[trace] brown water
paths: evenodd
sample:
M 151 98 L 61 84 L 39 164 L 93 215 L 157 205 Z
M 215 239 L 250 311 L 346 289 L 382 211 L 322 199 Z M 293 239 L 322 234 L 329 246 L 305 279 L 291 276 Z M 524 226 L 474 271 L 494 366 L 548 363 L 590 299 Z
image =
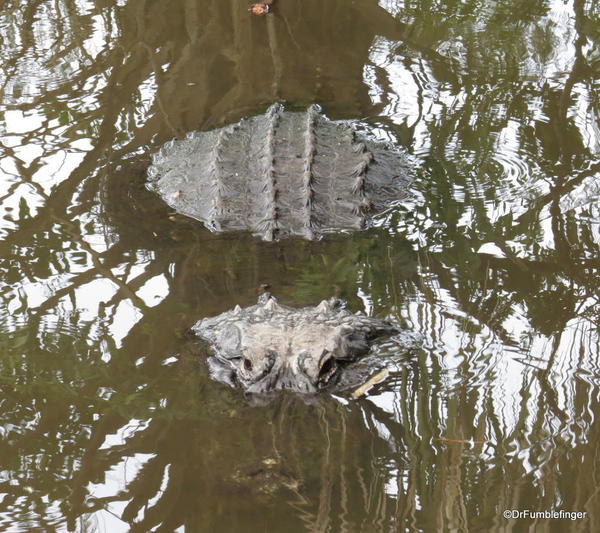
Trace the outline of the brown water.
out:
M 251 18 L 242 0 L 5 0 L 0 15 L 0 387 L 0 531 L 374 532 L 421 531 L 600 531 L 600 377 L 598 331 L 600 320 L 600 132 L 599 128 L 600 6 L 597 0 L 516 1 L 279 0 L 272 16 Z M 193 129 L 208 128 L 260 112 L 276 100 L 299 106 L 318 101 L 331 119 L 355 119 L 376 136 L 406 147 L 418 163 L 415 200 L 380 217 L 375 227 L 363 233 L 332 235 L 312 244 L 297 239 L 268 245 L 246 234 L 213 235 L 196 222 L 175 217 L 143 186 L 147 155 L 164 141 Z M 421 348 L 396 362 L 390 377 L 361 400 L 351 401 L 347 394 L 323 395 L 309 402 L 286 394 L 263 406 L 208 378 L 203 351 L 186 333 L 197 319 L 253 302 L 265 282 L 284 304 L 308 305 L 336 294 L 348 300 L 349 308 L 399 320 L 423 336 Z M 505 509 L 587 512 L 584 519 L 502 518 Z

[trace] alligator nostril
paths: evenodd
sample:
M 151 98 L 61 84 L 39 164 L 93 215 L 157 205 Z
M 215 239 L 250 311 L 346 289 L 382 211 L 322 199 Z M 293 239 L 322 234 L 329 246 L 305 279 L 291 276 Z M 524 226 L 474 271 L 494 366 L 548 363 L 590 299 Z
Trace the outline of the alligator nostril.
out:
M 244 369 L 249 372 L 251 371 L 253 367 L 251 361 L 248 359 L 244 359 Z

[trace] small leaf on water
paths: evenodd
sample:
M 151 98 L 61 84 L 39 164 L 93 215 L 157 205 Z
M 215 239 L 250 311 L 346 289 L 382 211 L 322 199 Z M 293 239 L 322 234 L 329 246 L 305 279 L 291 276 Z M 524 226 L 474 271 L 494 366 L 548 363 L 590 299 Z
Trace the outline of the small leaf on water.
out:
M 252 14 L 257 15 L 264 15 L 270 12 L 270 7 L 271 7 L 269 3 L 255 3 L 250 6 L 249 10 Z

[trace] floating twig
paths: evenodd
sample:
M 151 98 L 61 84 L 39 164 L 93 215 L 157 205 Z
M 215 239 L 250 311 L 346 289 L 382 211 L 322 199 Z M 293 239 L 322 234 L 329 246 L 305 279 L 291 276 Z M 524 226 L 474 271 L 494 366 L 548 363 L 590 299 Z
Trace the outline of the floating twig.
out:
M 389 374 L 389 370 L 386 368 L 374 375 L 370 378 L 362 385 L 355 390 L 352 394 L 352 399 L 357 399 L 364 395 L 375 385 L 383 381 Z

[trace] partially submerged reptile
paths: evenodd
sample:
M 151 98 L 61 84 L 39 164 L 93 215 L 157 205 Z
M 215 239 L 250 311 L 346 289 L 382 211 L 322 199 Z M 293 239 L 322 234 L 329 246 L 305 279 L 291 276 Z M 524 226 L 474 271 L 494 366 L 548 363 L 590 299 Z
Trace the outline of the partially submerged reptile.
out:
M 274 297 L 265 292 L 259 299 L 257 304 L 244 308 L 237 306 L 234 310 L 225 312 L 217 316 L 200 320 L 192 328 L 197 335 L 211 344 L 213 355 L 208 359 L 212 376 L 218 380 L 252 393 L 266 393 L 274 390 L 285 389 L 306 393 L 313 393 L 331 387 L 337 383 L 343 367 L 368 353 L 373 340 L 399 333 L 397 327 L 387 321 L 357 313 L 353 314 L 344 309 L 344 302 L 334 298 L 322 302 L 315 307 L 293 308 L 279 304 Z
M 334 122 L 322 115 L 318 106 L 312 105 L 304 112 L 285 111 L 282 105 L 274 104 L 264 113 L 212 131 L 190 133 L 185 139 L 170 141 L 155 154 L 148 172 L 149 184 L 176 212 L 202 221 L 210 230 L 218 232 L 246 230 L 268 241 L 296 235 L 313 240 L 330 231 L 355 230 L 367 227 L 372 216 L 392 206 L 407 196 L 411 163 L 405 153 L 389 145 L 373 141 L 359 134 L 348 121 Z
M 314 239 L 329 231 L 366 228 L 373 215 L 392 206 L 407 195 L 411 164 L 406 154 L 388 145 L 372 141 L 356 132 L 351 123 L 331 121 L 321 114 L 319 106 L 313 105 L 303 112 L 286 112 L 281 104 L 274 104 L 265 113 L 213 131 L 191 133 L 185 139 L 168 142 L 155 156 L 148 172 L 150 185 L 175 211 L 202 221 L 212 231 L 248 230 L 268 241 L 293 236 Z M 270 295 L 263 295 L 256 305 L 225 312 L 218 316 L 201 320 L 193 327 L 194 332 L 212 345 L 214 355 L 208 359 L 212 375 L 219 380 L 253 393 L 284 389 L 311 393 L 330 387 L 339 380 L 341 367 L 366 355 L 374 339 L 399 333 L 395 326 L 386 321 L 346 311 L 342 301 L 333 298 L 316 306 L 297 309 L 280 305 Z

